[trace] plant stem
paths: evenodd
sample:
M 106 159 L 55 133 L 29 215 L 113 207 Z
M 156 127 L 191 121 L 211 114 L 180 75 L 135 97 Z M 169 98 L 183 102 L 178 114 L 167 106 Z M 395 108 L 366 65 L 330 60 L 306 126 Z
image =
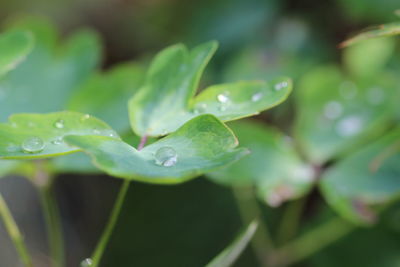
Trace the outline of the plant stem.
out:
M 9 210 L 5 201 L 0 193 L 0 215 L 4 223 L 6 231 L 7 231 L 15 247 L 24 266 L 29 267 L 33 267 L 32 261 L 24 241 L 24 239 L 14 219 L 11 214 L 10 210 Z
M 305 259 L 321 250 L 331 244 L 338 240 L 350 232 L 355 229 L 355 226 L 347 222 L 340 218 L 336 218 L 314 229 L 295 240 L 291 242 L 279 249 L 275 252 L 278 257 L 280 263 L 275 266 L 287 266 Z
M 129 188 L 130 182 L 129 180 L 125 180 L 122 185 L 119 191 L 117 196 L 116 201 L 110 215 L 109 219 L 97 245 L 93 253 L 91 258 L 91 262 L 90 267 L 97 267 L 100 263 L 102 256 L 111 236 L 116 224 L 123 205 L 125 199 Z M 145 145 L 147 141 L 147 136 L 143 136 L 141 139 L 137 149 L 140 151 Z
M 278 233 L 278 244 L 284 244 L 295 236 L 300 222 L 302 213 L 306 200 L 306 198 L 302 198 L 288 203 L 283 215 L 281 224 Z
M 63 267 L 65 264 L 64 243 L 63 236 L 63 232 L 60 214 L 59 209 L 55 195 L 52 187 L 55 177 L 51 175 L 48 169 L 46 169 L 46 161 L 36 161 L 36 172 L 33 177 L 32 181 L 38 189 L 45 222 L 47 230 L 48 238 L 48 242 L 51 260 L 51 265 L 55 267 Z
M 101 238 L 96 247 L 92 256 L 92 262 L 91 267 L 97 267 L 101 260 L 104 251 L 114 229 L 124 201 L 129 188 L 130 182 L 129 180 L 125 180 L 122 185 L 119 192 L 115 203 L 105 229 L 102 234 Z
M 240 215 L 244 224 L 247 224 L 254 220 L 254 218 L 259 218 L 259 225 L 257 233 L 254 236 L 251 242 L 252 246 L 257 257 L 262 266 L 268 266 L 268 260 L 269 256 L 273 249 L 273 244 L 270 233 L 267 226 L 260 220 L 261 212 L 259 208 L 258 203 L 251 188 L 239 188 L 233 187 L 233 192 L 235 196 Z
M 65 262 L 63 232 L 62 228 L 60 215 L 56 199 L 50 183 L 47 186 L 39 188 L 41 203 L 46 224 L 48 236 L 48 241 L 52 263 L 52 266 L 56 267 L 60 267 L 64 266 Z

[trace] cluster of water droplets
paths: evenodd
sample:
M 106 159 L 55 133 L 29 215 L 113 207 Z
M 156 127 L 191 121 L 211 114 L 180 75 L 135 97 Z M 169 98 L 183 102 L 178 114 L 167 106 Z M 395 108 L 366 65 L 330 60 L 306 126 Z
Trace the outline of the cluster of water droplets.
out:
M 340 85 L 339 89 L 339 93 L 342 99 L 337 101 L 333 100 L 326 103 L 323 107 L 323 116 L 334 123 L 333 126 L 335 131 L 339 136 L 346 137 L 350 137 L 356 135 L 361 132 L 364 126 L 365 121 L 363 117 L 358 112 L 350 114 L 346 114 L 346 108 L 344 105 L 347 101 L 352 101 L 357 97 L 358 92 L 358 88 L 354 83 L 349 81 L 345 81 Z M 367 91 L 367 100 L 370 104 L 375 105 L 381 103 L 384 99 L 379 88 L 372 88 Z M 349 106 L 353 104 L 349 102 Z
M 220 104 L 219 109 L 218 107 L 219 111 L 225 111 L 229 106 L 231 102 L 231 100 L 228 92 L 224 92 L 217 95 L 217 100 Z
M 154 156 L 155 158 L 155 163 L 158 165 L 166 167 L 170 167 L 174 166 L 177 162 L 178 161 L 178 157 L 177 153 L 175 149 L 169 146 L 166 146 L 159 148 L 156 152 Z
M 18 152 L 22 151 L 26 153 L 38 153 L 44 150 L 46 146 L 46 142 L 41 138 L 37 136 L 29 136 L 19 145 L 13 143 L 9 143 L 6 147 L 6 151 L 11 153 Z M 99 129 L 95 128 L 92 130 L 93 134 L 100 134 L 111 137 L 118 137 L 114 130 L 104 130 L 100 131 Z M 65 128 L 65 121 L 62 119 L 57 119 L 53 124 L 53 128 L 61 130 Z M 54 145 L 60 145 L 64 143 L 63 136 L 59 136 L 49 142 Z M 90 115 L 86 114 L 81 117 L 79 121 L 83 122 L 90 118 Z M 26 125 L 31 128 L 37 125 L 33 122 L 28 122 Z M 14 122 L 12 122 L 10 126 L 14 128 L 18 125 Z

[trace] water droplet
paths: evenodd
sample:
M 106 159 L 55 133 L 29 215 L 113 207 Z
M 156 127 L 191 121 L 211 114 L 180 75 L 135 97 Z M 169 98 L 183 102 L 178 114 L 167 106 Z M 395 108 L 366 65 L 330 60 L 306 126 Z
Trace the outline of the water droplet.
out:
M 196 114 L 200 114 L 206 112 L 207 108 L 207 104 L 205 103 L 201 103 L 197 104 L 194 110 L 195 115 Z
M 218 94 L 217 96 L 217 100 L 221 103 L 227 103 L 229 101 L 229 97 L 228 97 L 227 93 L 222 93 L 224 94 Z
M 174 166 L 177 162 L 177 153 L 172 147 L 166 146 L 158 149 L 155 154 L 155 161 L 157 165 L 168 167 Z
M 55 145 L 59 145 L 63 143 L 63 141 L 62 137 L 60 137 L 52 141 L 50 142 Z
M 99 135 L 101 132 L 97 129 L 93 129 L 93 133 L 96 135 Z
M 346 137 L 353 136 L 357 134 L 361 131 L 363 126 L 363 122 L 361 118 L 357 116 L 349 116 L 342 119 L 337 123 L 336 128 L 337 133 L 341 136 Z
M 44 141 L 41 138 L 37 137 L 28 137 L 22 144 L 22 148 L 24 152 L 29 153 L 36 153 L 41 151 L 44 149 L 45 145 Z
M 14 122 L 12 122 L 11 125 L 11 127 L 16 128 L 17 126 L 18 125 Z
M 81 121 L 84 121 L 90 118 L 90 115 L 88 114 L 86 114 L 81 117 Z
M 84 260 L 83 260 L 80 265 L 82 267 L 87 267 L 92 266 L 93 262 L 92 259 L 88 258 Z
M 374 88 L 370 88 L 367 92 L 367 99 L 370 104 L 375 105 L 379 105 L 383 103 L 385 99 L 385 92 L 381 88 L 375 87 Z
M 357 94 L 358 89 L 357 88 L 356 84 L 350 81 L 345 81 L 343 82 L 342 82 L 339 88 L 339 92 L 342 97 L 347 100 L 350 100 L 354 98 Z
M 288 82 L 284 81 L 283 82 L 277 83 L 275 86 L 275 90 L 278 91 L 279 91 L 284 88 L 288 86 Z
M 256 102 L 260 100 L 263 96 L 263 93 L 262 92 L 258 92 L 254 94 L 253 94 L 251 98 L 252 102 Z
M 8 144 L 6 148 L 7 152 L 16 152 L 20 150 L 20 147 L 16 145 L 11 143 L 12 144 Z
M 339 102 L 335 101 L 329 101 L 324 107 L 324 114 L 326 118 L 331 119 L 336 119 L 340 117 L 342 113 L 343 109 L 342 105 Z
M 228 108 L 224 105 L 221 105 L 218 109 L 220 111 L 224 111 Z
M 64 128 L 64 120 L 59 120 L 55 122 L 54 125 L 55 128 L 60 129 Z

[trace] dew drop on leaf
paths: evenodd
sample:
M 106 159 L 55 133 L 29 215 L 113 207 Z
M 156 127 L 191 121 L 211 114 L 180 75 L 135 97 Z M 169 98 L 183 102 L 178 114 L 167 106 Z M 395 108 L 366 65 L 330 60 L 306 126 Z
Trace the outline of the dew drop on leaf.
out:
M 361 118 L 353 115 L 354 116 L 349 116 L 342 119 L 338 122 L 336 126 L 336 130 L 339 135 L 344 137 L 348 137 L 353 136 L 357 134 L 361 131 L 363 126 L 363 122 Z
M 174 166 L 177 162 L 177 152 L 172 147 L 166 146 L 158 149 L 155 154 L 155 161 L 157 165 L 168 167 Z
M 8 144 L 6 148 L 7 152 L 16 152 L 20 150 L 19 146 L 18 146 L 14 144 L 10 143 L 11 144 Z
M 84 260 L 83 260 L 80 265 L 82 267 L 87 267 L 92 266 L 93 262 L 92 259 L 88 258 Z
M 200 114 L 206 112 L 207 108 L 207 104 L 203 103 L 201 103 L 197 105 L 196 106 L 194 110 L 195 115 L 196 114 Z
M 84 121 L 90 118 L 90 115 L 88 114 L 86 114 L 81 117 L 81 121 Z
M 99 135 L 101 132 L 97 129 L 93 129 L 93 133 L 96 135 Z
M 279 91 L 284 88 L 288 86 L 288 82 L 284 81 L 283 82 L 277 83 L 275 86 L 275 90 L 278 91 Z
M 340 117 L 342 113 L 343 109 L 342 105 L 339 102 L 335 101 L 329 101 L 324 107 L 324 114 L 326 118 L 331 119 L 336 119 Z
M 253 102 L 256 102 L 260 100 L 263 96 L 263 93 L 261 92 L 256 92 L 258 93 L 254 93 L 251 98 L 252 103 Z
M 218 94 L 217 97 L 218 102 L 223 103 L 227 103 L 229 100 L 229 98 L 226 93 L 222 93 L 224 94 Z
M 59 145 L 63 143 L 63 142 L 62 138 L 58 138 L 52 141 L 50 142 L 55 145 Z
M 55 128 L 60 129 L 64 128 L 64 120 L 59 120 L 55 122 L 54 125 Z
M 24 152 L 29 153 L 35 153 L 39 152 L 43 150 L 45 146 L 44 142 L 41 138 L 37 137 L 28 137 L 22 144 L 22 148 Z

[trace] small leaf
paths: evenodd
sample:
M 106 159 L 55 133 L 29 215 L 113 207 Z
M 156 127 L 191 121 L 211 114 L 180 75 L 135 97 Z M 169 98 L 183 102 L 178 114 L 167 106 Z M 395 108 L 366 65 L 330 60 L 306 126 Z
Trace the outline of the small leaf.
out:
M 397 23 L 393 23 L 380 25 L 372 29 L 368 29 L 365 31 L 343 42 L 338 46 L 342 47 L 346 47 L 367 40 L 382 37 L 386 37 L 390 36 L 399 35 L 400 33 L 400 22 L 395 22 Z
M 284 78 L 278 79 L 271 84 L 261 81 L 242 82 L 212 86 L 206 89 L 193 99 L 202 73 L 206 65 L 215 51 L 217 46 L 216 42 L 209 42 L 195 48 L 190 52 L 182 45 L 171 46 L 158 54 L 152 63 L 144 85 L 129 102 L 129 110 L 132 129 L 140 136 L 160 136 L 174 131 L 187 121 L 202 113 L 210 113 L 225 121 L 237 119 L 253 115 L 279 104 L 286 99 L 292 88 L 291 79 Z
M 80 113 L 67 112 L 61 112 L 46 114 L 18 114 L 12 115 L 9 119 L 9 123 L 0 124 L 0 159 L 18 159 L 43 158 L 55 156 L 78 151 L 80 150 L 65 143 L 63 138 L 67 135 L 98 135 L 111 136 L 112 139 L 119 139 L 117 133 L 110 128 L 107 124 L 91 116 Z
M 325 173 L 321 180 L 320 186 L 324 197 L 333 208 L 344 217 L 358 224 L 374 223 L 375 215 L 373 206 L 387 203 L 397 198 L 400 194 L 400 169 L 399 165 L 400 159 L 400 128 L 392 131 L 382 138 L 341 161 Z
M 15 68 L 19 63 L 25 59 L 32 49 L 33 43 L 33 39 L 32 35 L 28 32 L 20 31 L 10 31 L 0 35 L 0 76 L 9 71 Z
M 219 254 L 209 263 L 205 267 L 228 267 L 233 265 L 233 264 L 238 258 L 247 246 L 255 233 L 259 224 L 254 220 L 241 234 L 239 234 L 237 238 L 226 248 Z
M 369 139 L 381 133 L 389 124 L 390 120 L 395 117 L 396 100 L 399 96 L 397 79 L 389 73 L 382 73 L 371 82 L 358 82 L 348 78 L 335 66 L 324 66 L 311 71 L 301 79 L 296 96 L 296 104 L 298 111 L 294 129 L 295 135 L 307 157 L 315 164 L 322 164 L 330 159 L 339 157 L 367 143 Z
M 227 167 L 211 173 L 207 174 L 213 181 L 227 185 L 242 186 L 256 186 L 258 192 L 258 196 L 269 205 L 274 207 L 278 206 L 287 200 L 298 198 L 307 193 L 310 189 L 314 182 L 313 177 L 314 173 L 312 167 L 302 162 L 295 150 L 291 140 L 275 129 L 269 128 L 260 124 L 249 122 L 236 122 L 229 124 L 232 130 L 237 134 L 240 144 L 246 147 L 251 151 L 250 155 Z
M 90 114 L 106 122 L 115 130 L 120 133 L 127 132 L 130 128 L 127 105 L 127 99 L 135 93 L 137 89 L 141 86 L 143 78 L 143 69 L 137 64 L 130 63 L 128 64 L 121 64 L 114 67 L 106 72 L 94 74 L 83 84 L 76 91 L 67 105 L 68 110 L 86 113 Z
M 97 136 L 69 136 L 65 138 L 67 142 L 82 149 L 93 157 L 95 163 L 100 169 L 113 176 L 133 180 L 137 180 L 152 183 L 179 183 L 204 173 L 233 162 L 247 154 L 247 150 L 243 149 L 234 149 L 239 144 L 232 132 L 222 123 L 217 119 L 211 115 L 203 115 L 192 119 L 172 134 L 150 145 L 139 151 L 133 147 L 122 141 L 114 138 Z
M 60 111 L 65 109 L 65 105 L 72 93 L 81 83 L 85 81 L 97 66 L 100 58 L 100 51 L 99 38 L 94 32 L 87 30 L 80 31 L 73 35 L 60 46 L 57 42 L 58 37 L 55 29 L 48 21 L 36 19 L 27 18 L 14 22 L 10 28 L 14 30 L 27 31 L 32 32 L 35 42 L 32 52 L 27 56 L 25 60 L 14 69 L 6 74 L 0 81 L 0 122 L 5 122 L 11 114 L 32 112 L 35 113 L 44 113 Z

